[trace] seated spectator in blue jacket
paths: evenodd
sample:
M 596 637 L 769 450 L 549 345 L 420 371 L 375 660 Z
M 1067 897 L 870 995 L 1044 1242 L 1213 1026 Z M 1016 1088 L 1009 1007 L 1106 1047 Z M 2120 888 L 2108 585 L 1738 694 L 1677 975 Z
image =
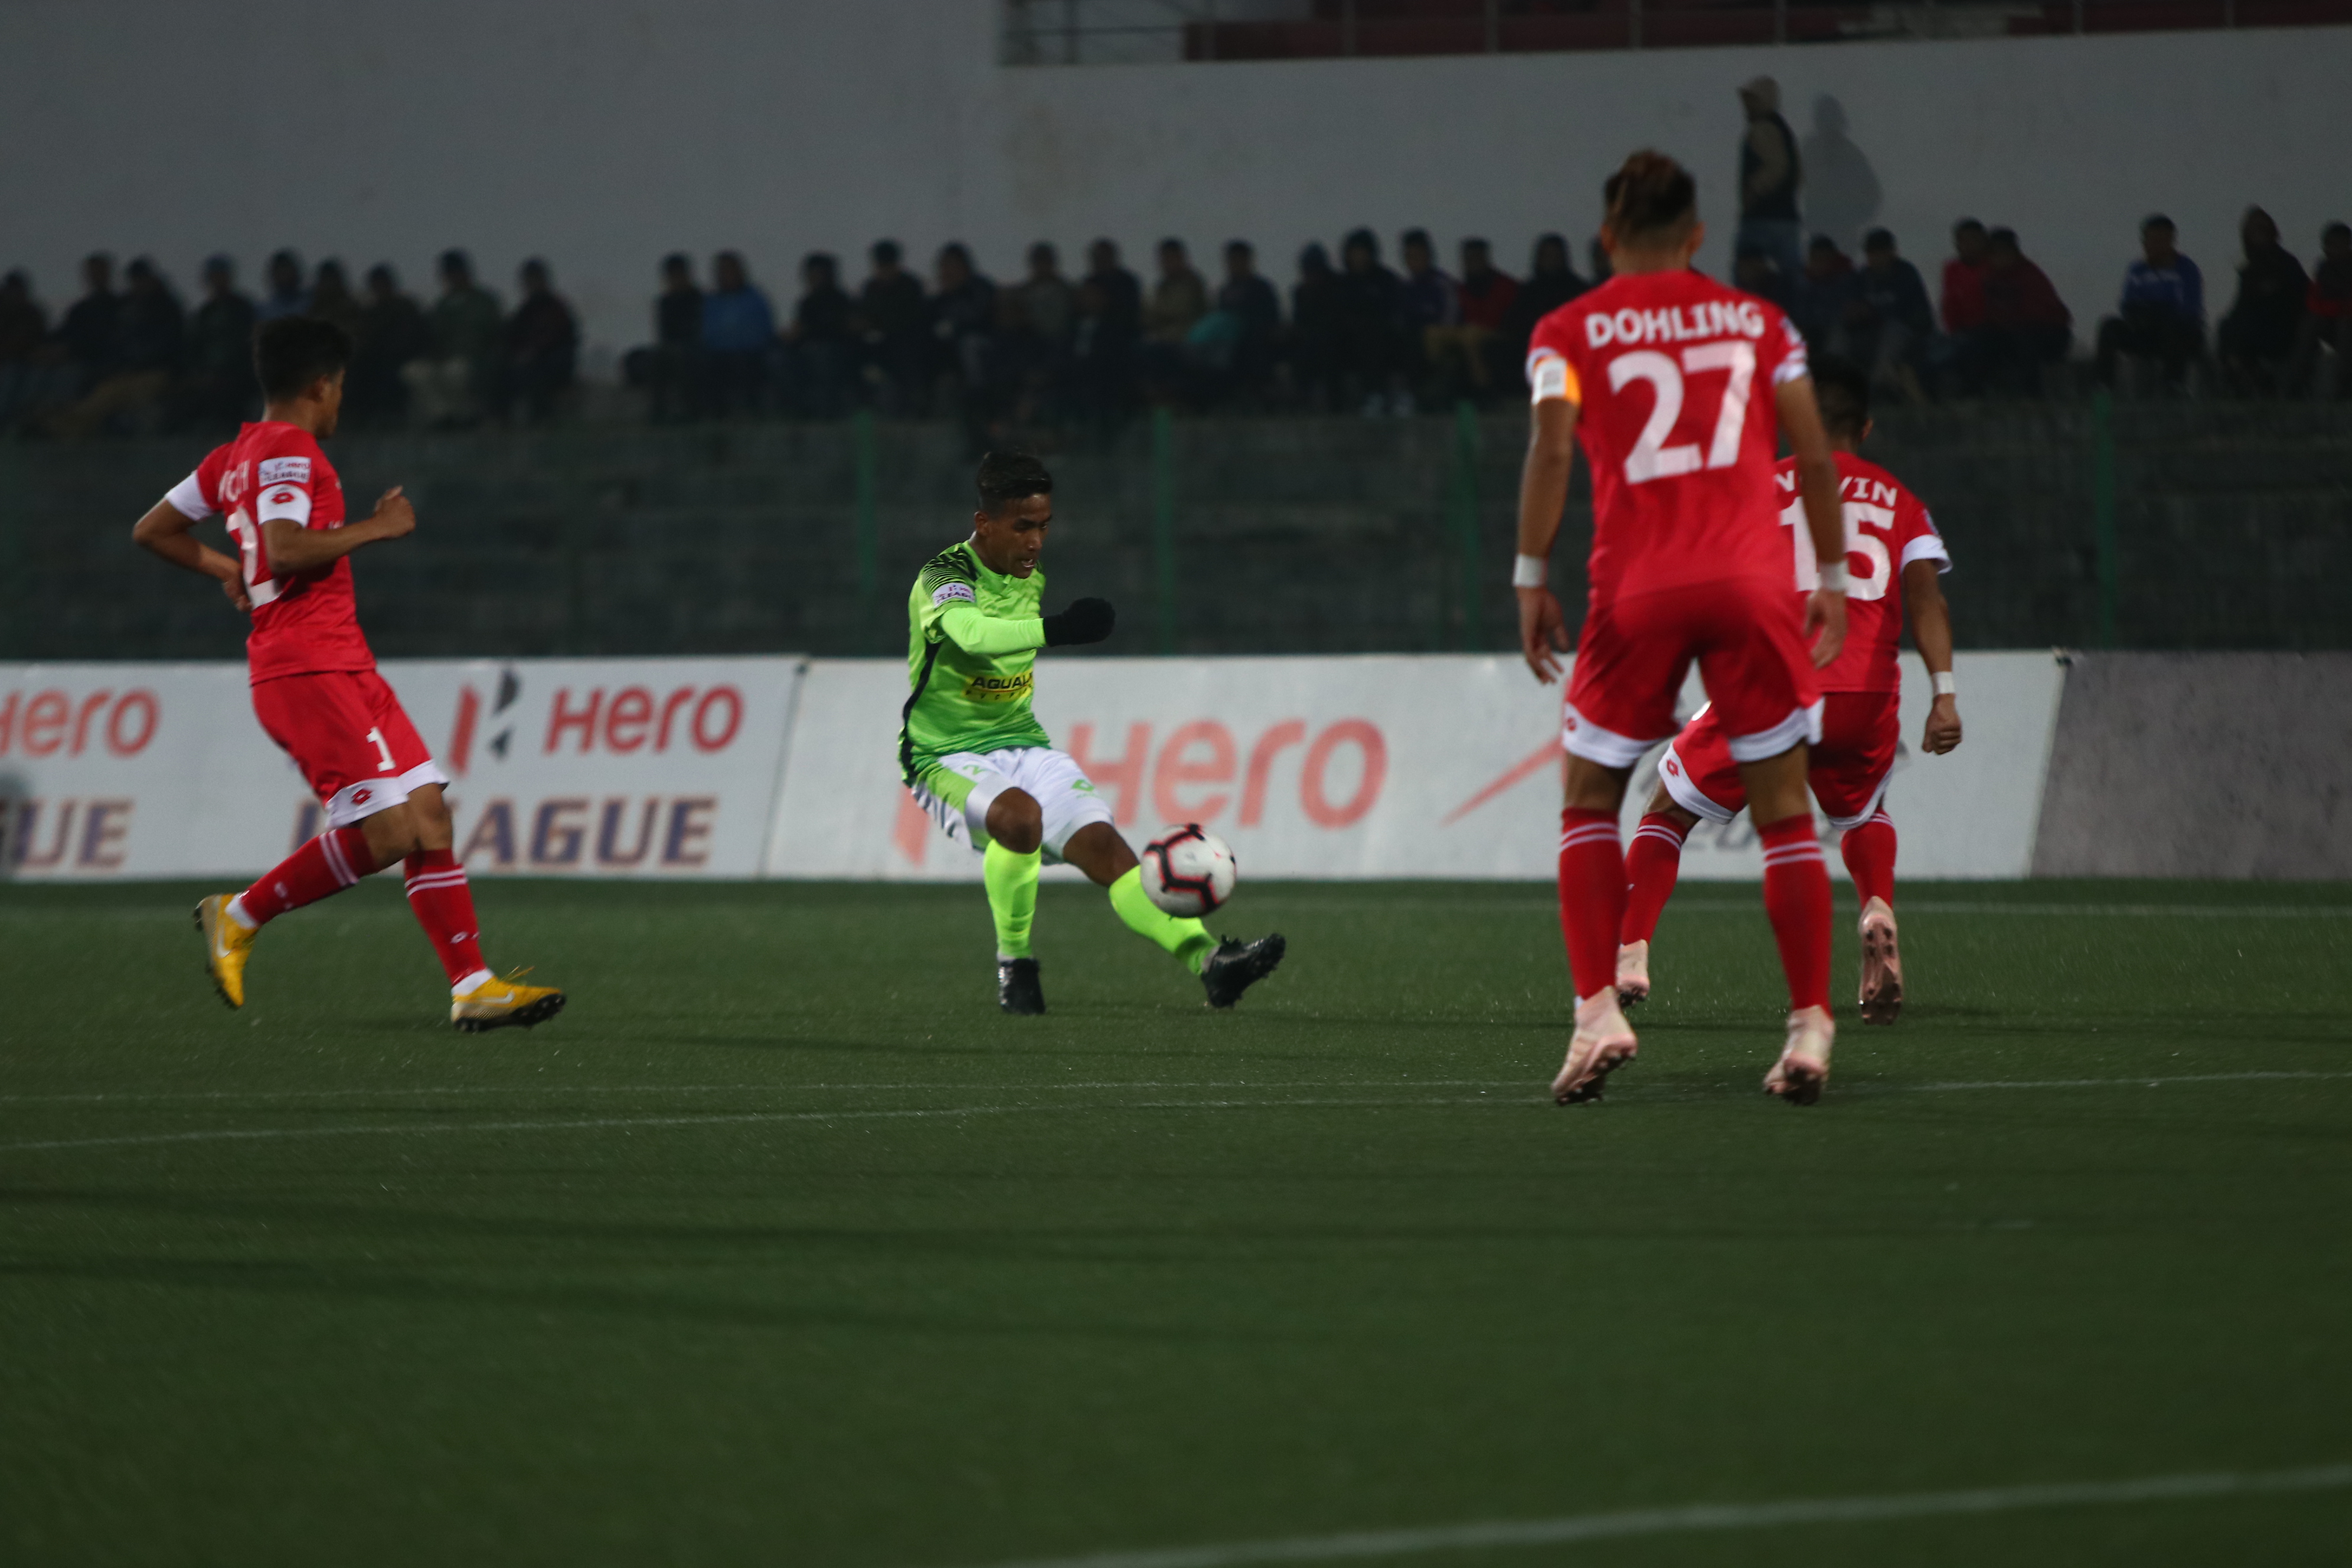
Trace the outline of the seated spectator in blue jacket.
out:
M 2234 387 L 2242 393 L 2268 393 L 2281 390 L 2278 373 L 2291 360 L 2305 311 L 2310 279 L 2300 261 L 2280 244 L 2278 226 L 2262 207 L 2249 207 L 2241 222 L 2242 253 L 2235 302 L 2217 328 L 2217 344 L 2223 369 Z
M 708 402 L 717 413 L 756 408 L 765 402 L 778 339 L 772 311 L 766 295 L 751 282 L 742 257 L 730 249 L 714 258 L 713 287 L 703 298 L 701 337 Z
M 2190 364 L 2203 358 L 2205 310 L 2201 276 L 2194 262 L 2176 249 L 2177 230 L 2169 217 L 2154 214 L 2142 225 L 2143 257 L 2126 268 L 2118 313 L 2102 322 L 2097 340 L 2097 369 L 2102 384 L 2113 384 L 2117 359 L 2127 356 L 2158 360 L 2168 385 L 2179 386 Z
M 1864 236 L 1864 264 L 1854 275 L 1843 321 L 1831 337 L 1833 352 L 1866 368 L 1874 384 L 1892 388 L 1915 403 L 1925 395 L 1917 376 L 1934 331 L 1933 310 L 1922 279 L 1916 267 L 1898 255 L 1893 233 L 1879 227 Z

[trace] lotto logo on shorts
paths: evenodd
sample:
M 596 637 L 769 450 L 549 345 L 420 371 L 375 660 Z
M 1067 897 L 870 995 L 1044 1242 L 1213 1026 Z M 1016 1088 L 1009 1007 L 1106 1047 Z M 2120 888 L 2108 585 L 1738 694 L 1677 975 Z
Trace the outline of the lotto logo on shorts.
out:
M 1034 688 L 1034 672 L 1025 672 L 1016 677 L 1007 678 L 983 675 L 975 677 L 963 688 L 963 696 L 970 700 L 984 702 L 1007 702 L 1027 698 Z
M 352 795 L 352 801 L 355 805 L 365 805 L 373 798 L 373 791 L 362 787 Z

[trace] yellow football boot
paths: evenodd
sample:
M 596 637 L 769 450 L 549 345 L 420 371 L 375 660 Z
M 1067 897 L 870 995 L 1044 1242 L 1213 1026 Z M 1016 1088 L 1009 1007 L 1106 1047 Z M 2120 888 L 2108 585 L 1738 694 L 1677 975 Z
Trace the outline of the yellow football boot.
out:
M 205 969 L 222 1000 L 234 1010 L 244 1004 L 244 970 L 259 928 L 247 930 L 226 912 L 235 894 L 216 894 L 203 899 L 194 911 L 194 923 L 206 946 Z
M 564 1006 L 566 997 L 560 989 L 519 984 L 520 977 L 530 971 L 520 969 L 505 979 L 488 978 L 466 995 L 452 998 L 451 1022 L 463 1032 L 479 1032 L 507 1026 L 531 1026 L 552 1017 Z

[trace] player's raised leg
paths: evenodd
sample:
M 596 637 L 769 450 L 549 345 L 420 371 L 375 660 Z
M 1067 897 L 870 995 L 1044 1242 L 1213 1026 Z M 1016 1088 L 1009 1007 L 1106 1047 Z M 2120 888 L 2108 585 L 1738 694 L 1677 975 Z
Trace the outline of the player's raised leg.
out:
M 1682 848 L 1696 818 L 1678 807 L 1662 788 L 1653 797 L 1627 850 L 1625 866 L 1628 895 L 1617 960 L 1617 989 L 1621 1006 L 1630 1007 L 1648 999 L 1651 988 L 1648 961 L 1657 922 L 1677 882 Z
M 1863 953 L 1858 1004 L 1864 1023 L 1892 1025 L 1899 1016 L 1904 989 L 1896 925 L 1892 905 L 1897 842 L 1895 826 L 1882 805 L 1869 819 L 1843 834 L 1841 853 L 1854 883 L 1860 905 L 1859 933 Z
M 206 972 L 221 997 L 232 1009 L 244 1005 L 246 967 L 260 927 L 280 915 L 346 889 L 377 868 L 364 834 L 357 825 L 327 828 L 238 894 L 214 894 L 201 900 L 194 910 L 195 924 L 205 942 Z
M 1097 820 L 1074 831 L 1064 845 L 1059 856 L 1106 889 L 1115 912 L 1130 930 L 1160 946 L 1202 980 L 1208 1006 L 1219 1009 L 1232 1007 L 1248 988 L 1275 973 L 1286 951 L 1286 940 L 1278 932 L 1250 941 L 1212 936 L 1200 920 L 1171 916 L 1155 905 L 1143 889 L 1139 865 L 1131 848 L 1108 820 Z

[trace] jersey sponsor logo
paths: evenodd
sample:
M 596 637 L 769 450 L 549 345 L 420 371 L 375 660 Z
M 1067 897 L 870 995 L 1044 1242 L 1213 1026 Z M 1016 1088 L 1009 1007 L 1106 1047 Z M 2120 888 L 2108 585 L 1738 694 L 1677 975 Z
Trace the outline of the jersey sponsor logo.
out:
M 299 492 L 290 489 L 284 489 L 273 492 L 268 499 L 270 503 L 283 505 L 292 505 L 299 498 Z
M 950 582 L 937 588 L 931 595 L 931 602 L 934 606 L 942 605 L 951 601 L 976 602 L 976 595 L 971 584 L 960 582 Z
M 311 460 L 306 457 L 283 457 L 263 460 L 258 466 L 257 484 L 264 488 L 279 483 L 308 485 L 311 478 Z
M 1612 313 L 1597 312 L 1584 319 L 1589 347 L 1599 349 L 1613 342 L 1632 346 L 1647 343 L 1691 342 L 1727 336 L 1762 337 L 1766 326 L 1761 306 L 1751 300 L 1709 300 L 1697 303 L 1649 310 L 1622 309 Z
M 1034 687 L 1034 671 L 1025 671 L 1017 676 L 1006 677 L 982 674 L 973 677 L 963 689 L 962 695 L 968 700 L 982 702 L 1009 702 L 1029 699 Z

